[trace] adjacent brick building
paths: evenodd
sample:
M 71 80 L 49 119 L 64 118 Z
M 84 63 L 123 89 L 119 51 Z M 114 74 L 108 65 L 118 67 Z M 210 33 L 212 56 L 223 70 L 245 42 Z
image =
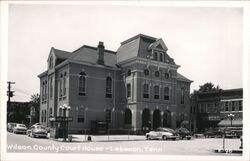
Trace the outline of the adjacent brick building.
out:
M 102 41 L 97 47 L 93 47 L 85 45 L 72 52 L 68 52 L 56 49 L 52 47 L 47 61 L 48 69 L 39 75 L 41 94 L 40 122 L 47 126 L 52 126 L 49 118 L 62 115 L 61 106 L 69 106 L 72 108 L 66 113 L 74 119 L 69 124 L 69 129 L 73 131 L 78 131 L 91 128 L 91 122 L 96 121 L 103 121 L 109 123 L 110 128 L 115 129 L 121 129 L 130 127 L 135 131 L 139 131 L 145 127 L 152 128 L 156 128 L 160 126 L 175 128 L 181 125 L 181 123 L 189 121 L 190 103 L 190 87 L 191 81 L 176 71 L 180 67 L 167 53 L 168 49 L 162 39 L 158 39 L 145 35 L 139 34 L 121 43 L 117 51 L 106 50 Z
M 203 132 L 210 128 L 217 128 L 223 126 L 223 127 L 227 126 L 227 127 L 231 126 L 231 121 L 229 115 L 231 114 L 233 115 L 232 122 L 232 126 L 237 127 L 242 127 L 242 112 L 243 94 L 243 90 L 244 89 L 240 88 L 239 89 L 235 89 L 221 90 L 206 92 L 199 92 L 195 94 L 191 98 L 191 106 L 190 111 L 191 115 L 190 116 L 191 130 L 197 132 Z

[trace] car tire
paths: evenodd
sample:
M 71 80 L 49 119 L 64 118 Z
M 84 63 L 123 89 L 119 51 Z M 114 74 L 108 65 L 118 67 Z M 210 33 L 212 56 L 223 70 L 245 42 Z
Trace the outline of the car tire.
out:
M 191 138 L 192 137 L 187 137 L 187 140 L 190 140 Z
M 162 137 L 163 140 L 167 140 L 167 138 L 165 135 L 163 136 Z
M 150 136 L 148 134 L 146 137 L 147 140 L 151 140 Z

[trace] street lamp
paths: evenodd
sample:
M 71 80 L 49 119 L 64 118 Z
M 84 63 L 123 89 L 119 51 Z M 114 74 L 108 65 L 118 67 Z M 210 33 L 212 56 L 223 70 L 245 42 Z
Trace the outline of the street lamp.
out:
M 235 115 L 231 114 L 228 115 L 228 116 L 230 119 L 230 124 L 232 128 L 232 121 Z
M 61 106 L 58 107 L 63 110 L 63 116 L 62 120 L 63 126 L 63 138 L 65 142 L 66 140 L 66 133 L 68 130 L 66 126 L 66 111 L 68 111 L 72 108 L 71 107 L 65 104 Z

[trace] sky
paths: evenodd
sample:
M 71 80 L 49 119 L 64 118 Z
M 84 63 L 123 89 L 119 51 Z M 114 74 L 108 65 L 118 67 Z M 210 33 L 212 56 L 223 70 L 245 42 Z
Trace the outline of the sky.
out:
M 223 89 L 242 88 L 243 66 L 243 43 L 242 39 L 243 17 L 243 12 L 241 8 L 223 7 L 182 7 L 160 6 L 141 6 L 107 5 L 103 6 L 95 5 L 56 5 L 12 4 L 9 9 L 9 29 L 8 80 L 16 83 L 11 87 L 15 91 L 15 95 L 11 100 L 24 102 L 30 100 L 30 96 L 39 92 L 39 80 L 38 75 L 47 69 L 47 60 L 51 47 L 72 52 L 85 44 L 96 47 L 99 41 L 103 41 L 106 49 L 116 51 L 119 47 L 121 42 L 140 33 L 157 38 L 162 38 L 168 48 L 168 53 L 180 67 L 177 71 L 194 82 L 191 85 L 191 92 L 206 82 L 211 82 L 216 85 L 218 85 Z

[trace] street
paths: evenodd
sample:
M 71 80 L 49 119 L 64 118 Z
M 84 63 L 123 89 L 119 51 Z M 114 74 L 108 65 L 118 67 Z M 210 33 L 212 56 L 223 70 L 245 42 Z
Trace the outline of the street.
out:
M 213 149 L 222 149 L 222 138 L 193 138 L 190 140 L 178 140 L 174 141 L 150 140 L 143 139 L 145 136 L 134 136 L 141 139 L 126 141 L 100 141 L 100 138 L 105 138 L 108 136 L 97 136 L 93 137 L 93 141 L 89 142 L 84 141 L 74 142 L 65 142 L 50 139 L 36 138 L 32 138 L 25 135 L 15 134 L 7 132 L 7 152 L 26 153 L 70 153 L 93 154 L 98 154 L 102 153 L 109 154 L 141 154 L 174 155 L 189 155 L 228 156 L 243 156 L 240 154 L 233 154 L 217 153 L 213 152 Z M 225 139 L 225 148 L 228 149 L 235 150 L 239 149 L 240 143 L 240 139 Z M 99 138 L 99 141 L 95 141 L 95 138 Z M 114 136 L 110 136 L 111 140 Z

